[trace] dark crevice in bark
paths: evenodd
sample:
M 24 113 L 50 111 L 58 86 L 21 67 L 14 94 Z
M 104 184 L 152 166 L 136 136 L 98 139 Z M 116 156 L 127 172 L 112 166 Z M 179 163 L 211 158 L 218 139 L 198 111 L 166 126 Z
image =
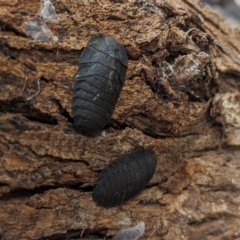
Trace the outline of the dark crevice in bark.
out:
M 60 62 L 67 63 L 74 66 L 78 66 L 79 64 L 79 59 L 81 51 L 82 50 L 74 49 L 70 49 L 66 50 L 61 48 L 60 46 L 50 49 L 43 48 L 39 46 L 34 50 L 33 50 L 30 54 L 29 49 L 16 49 L 13 47 L 8 45 L 8 41 L 4 39 L 1 39 L 0 44 L 0 51 L 4 53 L 7 56 L 14 60 L 18 60 L 19 56 L 27 54 L 31 60 L 32 56 L 34 60 L 35 59 L 34 57 L 38 56 L 40 51 L 44 51 L 44 58 L 38 58 L 38 61 L 44 63 L 47 61 L 55 62 L 60 63 Z M 0 21 L 0 30 L 7 32 L 6 31 L 12 32 L 9 30 L 12 26 L 7 23 L 4 23 Z M 21 63 L 30 69 L 36 71 L 36 70 L 33 66 L 21 61 L 17 62 Z M 27 37 L 25 34 L 17 32 L 11 31 L 13 32 L 17 35 L 25 38 Z
M 228 192 L 232 194 L 233 196 L 235 192 L 236 193 L 239 194 L 240 188 L 236 187 L 235 185 L 230 183 L 225 183 L 227 184 L 221 184 L 220 186 L 208 185 L 195 184 L 202 187 L 205 187 L 206 189 L 205 191 L 208 192 Z M 208 188 L 210 189 L 208 191 L 207 187 Z
M 10 186 L 8 184 L 2 183 L 0 181 L 0 187 L 6 186 Z
M 38 15 L 28 12 L 24 11 L 20 11 L 18 12 L 24 16 L 34 16 L 34 17 L 38 16 Z
M 40 238 L 39 240 L 55 240 L 78 239 L 94 239 L 106 239 L 106 240 L 111 239 L 113 238 L 110 238 L 106 237 L 107 232 L 107 228 L 97 228 L 93 229 L 88 229 L 68 230 L 67 233 L 63 234 L 55 234 L 51 236 L 45 237 Z
M 51 155 L 45 155 L 40 157 L 43 157 L 41 158 L 48 157 L 46 158 L 51 158 L 52 161 L 56 161 L 61 163 L 62 162 L 66 163 L 67 162 L 72 163 L 76 162 L 80 162 L 84 164 L 89 167 L 90 166 L 88 162 L 84 160 L 76 159 L 64 159 L 57 157 L 55 157 Z M 35 154 L 37 155 L 36 152 Z
M 154 200 L 150 199 L 152 200 L 149 200 L 145 201 L 147 200 L 142 200 L 137 203 L 137 205 L 144 205 L 142 206 L 151 205 L 156 205 L 156 208 L 161 207 L 167 206 L 167 204 L 163 204 L 158 201 L 160 200 Z
M 140 129 L 135 127 L 130 124 L 122 123 L 124 124 L 122 124 L 114 120 L 110 120 L 110 121 L 107 125 L 103 130 L 107 130 L 111 128 L 112 128 L 115 130 L 120 130 L 122 131 L 126 129 L 126 128 L 135 129 L 141 130 L 143 134 L 154 139 L 168 139 L 175 138 L 179 139 L 191 136 L 199 136 L 199 133 L 193 133 L 195 132 L 182 134 L 180 133 L 174 134 L 172 133 L 168 135 L 165 134 L 169 132 L 163 132 L 163 134 L 157 134 L 156 131 L 153 126 L 154 125 L 154 121 L 152 121 L 152 125 L 149 125 L 148 127 L 147 123 L 143 122 L 146 127 L 145 129 Z M 145 114 L 138 114 L 133 117 L 135 117 L 139 116 L 139 119 L 143 119 L 148 118 Z M 220 130 L 221 132 L 222 126 L 219 124 L 213 123 L 212 127 L 217 127 L 219 132 Z
M 143 130 L 143 132 L 142 130 L 143 134 L 149 137 L 156 139 L 165 139 L 166 137 L 165 136 L 161 136 L 155 133 L 151 132 L 150 132 Z
M 221 74 L 221 76 L 220 80 L 222 80 L 226 83 L 224 84 L 230 85 L 228 86 L 234 89 L 232 90 L 236 90 L 236 86 L 238 91 L 239 89 L 240 91 L 240 82 L 238 80 L 240 76 L 240 72 L 234 72 L 232 71 L 231 73 L 227 73 Z M 221 90 L 224 90 L 224 92 L 228 92 L 230 90 L 227 88 Z
M 113 129 L 119 131 L 119 130 L 122 131 L 126 129 L 127 128 L 135 129 L 135 127 L 130 124 L 124 123 L 119 123 L 119 122 L 112 119 L 110 121 L 103 130 L 108 130 L 112 128 Z M 137 129 L 143 131 L 141 132 L 147 136 L 151 137 L 155 139 L 163 139 L 168 138 L 168 137 L 160 135 L 155 133 L 155 129 L 151 126 L 149 124 L 149 129 L 146 127 L 146 129 L 142 130 L 137 128 Z M 148 117 L 143 114 L 138 114 L 134 117 L 139 116 L 139 119 L 143 119 Z M 169 138 L 172 137 L 171 135 Z M 132 115 L 131 117 L 133 117 Z M 145 125 L 146 126 L 146 122 Z
M 221 146 L 220 150 L 223 150 L 223 153 L 230 154 L 231 154 L 235 151 L 239 151 L 240 147 L 240 146 L 230 146 L 224 145 L 226 146 Z
M 22 100 L 23 99 L 17 98 L 19 99 L 14 99 L 10 101 L 0 101 L 0 113 L 7 113 L 5 112 L 13 113 L 17 115 L 16 113 L 22 113 L 22 116 L 31 121 L 37 122 L 45 124 L 56 125 L 58 124 L 58 121 L 53 117 L 49 114 L 45 113 L 43 113 L 40 111 L 31 107 L 27 102 Z
M 0 45 L 0 52 L 4 53 L 6 57 L 8 57 L 9 59 L 9 56 L 12 60 L 16 60 L 16 53 L 14 54 L 15 53 L 11 53 L 13 52 L 9 49 L 10 48 L 4 45 Z
M 6 22 L 2 19 L 0 22 L 0 27 L 1 31 L 6 32 L 13 32 L 15 35 L 25 37 L 26 39 L 26 35 L 16 29 L 8 22 Z
M 14 190 L 9 193 L 7 193 L 4 195 L 0 197 L 0 200 L 6 200 L 6 201 L 13 198 L 28 198 L 37 194 L 42 194 L 50 190 L 52 190 L 60 188 L 64 188 L 74 190 L 76 190 L 80 192 L 92 192 L 93 188 L 92 186 L 89 186 L 81 188 L 80 186 L 84 184 L 79 182 L 80 183 L 76 183 L 72 184 L 71 183 L 67 184 L 59 184 L 55 183 L 55 184 L 51 186 L 47 185 L 39 187 L 32 189 L 19 188 Z
M 110 121 L 103 130 L 108 130 L 112 128 L 113 129 L 119 131 L 119 130 L 122 131 L 126 129 L 127 128 L 135 129 L 133 128 L 136 128 L 132 126 L 124 123 L 122 124 L 116 121 L 112 120 L 110 120 Z M 153 131 L 152 132 L 150 128 L 149 130 L 145 129 L 147 130 L 141 130 L 143 134 L 152 138 L 157 139 L 163 139 L 167 138 L 166 136 L 162 136 L 157 134 Z
M 11 100 L 5 101 L 0 101 L 0 112 L 7 113 L 5 112 L 16 113 L 28 113 L 30 111 L 31 107 L 27 102 L 22 99 L 24 98 L 16 98 Z
M 54 102 L 57 104 L 59 111 L 59 113 L 65 118 L 66 118 L 69 123 L 73 124 L 74 122 L 73 118 L 72 118 L 67 110 L 63 108 L 59 100 L 55 99 L 54 98 Z
M 93 184 L 95 183 L 90 183 L 92 184 L 85 185 L 83 184 L 82 188 L 80 185 L 79 188 L 80 189 L 85 192 L 92 192 L 95 185 Z
M 54 125 L 58 125 L 58 121 L 50 115 L 49 114 L 39 113 L 35 113 L 33 112 L 29 114 L 23 114 L 24 117 L 31 121 L 39 122 L 40 123 Z
M 192 227 L 200 227 L 200 226 L 205 224 L 206 223 L 216 221 L 221 221 L 221 220 L 225 221 L 227 219 L 234 218 L 238 219 L 238 217 L 236 215 L 222 212 L 218 213 L 217 213 L 213 215 L 206 215 L 205 218 L 201 219 L 201 221 L 200 222 L 196 221 L 189 221 L 187 224 Z M 220 230 L 219 235 L 220 234 L 225 231 L 223 228 L 221 232 L 220 228 L 217 228 L 217 232 L 218 231 Z M 214 235 L 216 234 L 215 232 Z M 233 239 L 235 239 L 234 237 Z
M 123 123 L 123 124 L 116 121 L 112 119 L 110 119 L 110 120 L 106 126 L 105 126 L 103 130 L 110 130 L 108 129 L 112 128 L 119 131 L 119 130 L 122 131 L 126 129 L 128 127 L 130 127 L 128 125 Z
M 204 153 L 218 149 L 219 149 L 219 144 L 218 146 L 210 147 L 204 149 L 196 150 L 195 149 L 194 153 Z M 186 153 L 190 151 L 185 150 L 187 151 L 182 150 L 182 153 Z

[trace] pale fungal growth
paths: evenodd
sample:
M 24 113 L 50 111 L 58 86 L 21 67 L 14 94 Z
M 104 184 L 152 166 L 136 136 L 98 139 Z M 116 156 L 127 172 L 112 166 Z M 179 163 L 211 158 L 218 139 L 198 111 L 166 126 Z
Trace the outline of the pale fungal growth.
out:
M 197 61 L 191 60 L 192 64 L 190 65 L 188 69 L 185 70 L 185 73 L 188 75 L 197 76 L 200 72 L 199 67 L 199 63 Z
M 162 63 L 165 69 L 167 69 L 167 67 L 170 72 L 171 73 L 167 74 L 164 72 L 164 76 L 168 77 L 172 75 L 174 72 L 174 68 L 173 70 L 174 66 L 175 65 L 172 65 L 166 61 L 163 61 Z
M 44 21 L 49 22 L 59 22 L 59 19 L 56 13 L 55 8 L 51 2 L 50 0 L 42 0 L 41 3 L 41 17 Z
M 38 40 L 43 42 L 47 42 L 51 40 L 52 34 L 50 30 L 46 24 L 46 22 L 59 22 L 59 19 L 56 13 L 55 8 L 53 5 L 50 0 L 41 0 L 41 18 L 38 17 L 36 20 L 32 20 L 27 22 L 26 27 L 27 32 L 29 36 L 31 36 L 34 40 Z M 59 40 L 57 36 L 53 36 L 53 41 L 58 42 Z
M 135 226 L 130 228 L 122 229 L 118 232 L 117 233 L 113 238 L 113 240 L 139 240 L 143 234 L 145 230 L 145 224 L 142 220 L 138 225 Z
M 44 42 L 48 42 L 51 38 L 51 32 L 49 28 L 48 27 L 45 22 L 37 20 L 33 20 L 35 21 L 28 21 L 26 25 L 26 29 L 28 33 L 28 35 L 32 37 L 34 40 L 38 40 Z
M 58 42 L 59 40 L 58 36 L 53 36 L 53 38 L 54 42 Z
M 101 134 L 104 138 L 106 135 L 106 131 L 104 129 L 101 133 Z

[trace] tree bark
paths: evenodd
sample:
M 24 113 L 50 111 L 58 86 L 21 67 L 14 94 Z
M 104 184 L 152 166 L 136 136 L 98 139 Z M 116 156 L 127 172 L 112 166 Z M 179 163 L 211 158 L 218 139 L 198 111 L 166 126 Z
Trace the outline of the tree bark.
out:
M 141 221 L 145 222 L 146 228 L 143 239 L 238 239 L 240 235 L 240 60 L 240 30 L 227 26 L 221 17 L 196 0 L 115 1 L 101 0 L 76 1 L 60 0 L 53 1 L 60 22 L 46 23 L 38 17 L 40 13 L 40 1 L 7 0 L 0 2 L 0 182 L 0 238 L 5 239 L 95 239 L 110 239 L 120 229 L 136 225 Z M 114 37 L 125 46 L 129 59 L 126 81 L 111 120 L 102 133 L 93 138 L 87 138 L 77 133 L 74 128 L 71 108 L 74 77 L 78 67 L 78 60 L 81 52 L 92 35 L 99 32 L 105 33 Z M 93 185 L 101 170 L 116 158 L 139 147 L 150 148 L 154 150 L 158 159 L 156 171 L 148 186 L 136 197 L 121 206 L 107 209 L 96 206 L 91 197 Z M 51 32 L 51 39 L 33 40 L 29 26 L 29 20 L 48 25 Z

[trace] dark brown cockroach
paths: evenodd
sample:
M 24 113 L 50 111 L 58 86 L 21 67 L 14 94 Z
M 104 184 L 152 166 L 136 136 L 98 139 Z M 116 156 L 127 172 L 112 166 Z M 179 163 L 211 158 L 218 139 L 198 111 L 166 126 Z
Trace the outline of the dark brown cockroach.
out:
M 97 34 L 92 37 L 83 51 L 80 57 L 80 64 L 76 76 L 76 80 L 73 93 L 73 100 L 72 104 L 74 123 L 77 131 L 85 135 L 91 135 L 99 131 L 107 124 L 111 117 L 113 112 L 125 80 L 126 72 L 128 64 L 127 55 L 124 47 L 120 44 L 112 37 L 106 37 L 102 34 Z
M 127 201 L 135 196 L 144 189 L 152 177 L 155 171 L 157 160 L 155 155 L 153 151 L 149 149 L 143 150 L 138 150 L 129 154 L 124 155 L 110 163 L 100 174 L 95 184 L 93 191 L 93 199 L 99 206 L 108 207 L 112 207 L 117 206 Z

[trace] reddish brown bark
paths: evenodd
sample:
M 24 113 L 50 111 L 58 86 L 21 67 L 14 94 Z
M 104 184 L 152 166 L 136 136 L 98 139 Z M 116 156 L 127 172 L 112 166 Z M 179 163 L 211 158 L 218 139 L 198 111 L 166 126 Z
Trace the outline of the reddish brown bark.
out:
M 195 0 L 157 1 L 124 1 L 117 3 L 108 0 L 94 1 L 71 1 L 63 0 L 53 1 L 60 23 L 46 23 L 52 34 L 51 40 L 44 42 L 32 39 L 27 27 L 30 20 L 36 20 L 40 10 L 40 1 L 0 1 L 0 149 L 0 233 L 3 239 L 63 239 L 82 236 L 82 239 L 101 239 L 112 236 L 120 229 L 138 224 L 141 220 L 145 222 L 147 228 L 142 239 L 199 239 L 237 239 L 240 235 L 240 204 L 239 200 L 240 178 L 240 80 L 240 63 L 239 30 L 228 27 L 218 15 Z M 113 36 L 126 47 L 129 57 L 129 66 L 125 84 L 113 115 L 103 134 L 91 139 L 76 133 L 73 126 L 71 106 L 72 90 L 80 53 L 90 37 L 97 32 L 102 32 Z M 153 149 L 158 159 L 157 169 L 148 187 L 134 199 L 119 207 L 107 209 L 96 206 L 91 197 L 92 184 L 102 169 L 110 162 L 123 154 L 132 151 L 140 146 Z

